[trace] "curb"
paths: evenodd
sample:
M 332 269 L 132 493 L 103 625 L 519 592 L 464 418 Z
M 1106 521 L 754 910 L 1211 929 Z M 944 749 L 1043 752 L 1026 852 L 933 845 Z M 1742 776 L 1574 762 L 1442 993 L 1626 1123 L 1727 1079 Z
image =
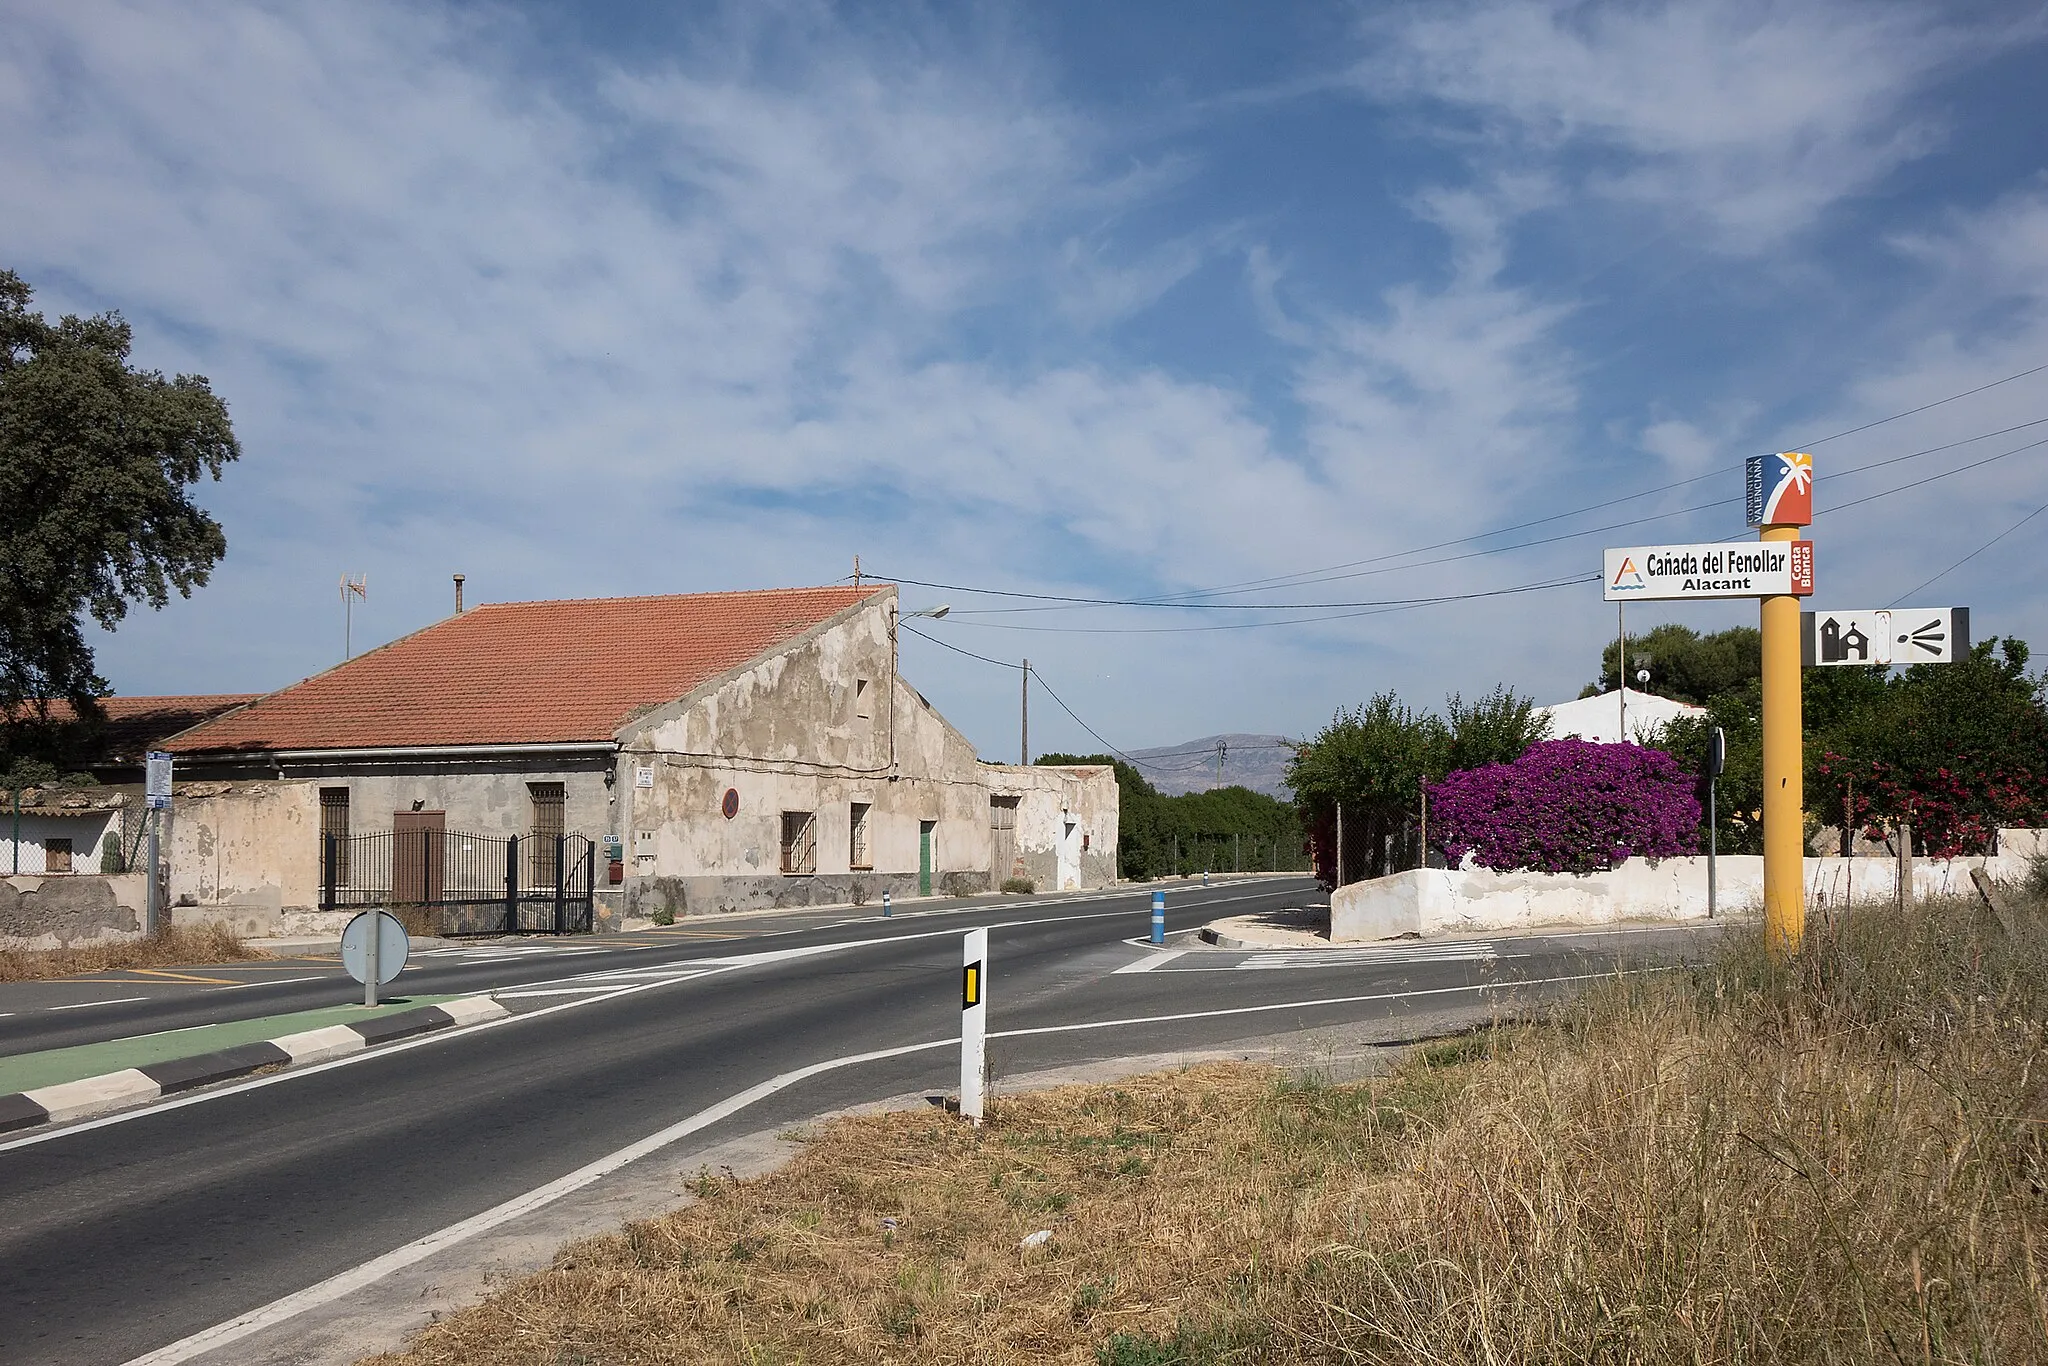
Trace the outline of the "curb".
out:
M 353 1024 L 341 1024 L 161 1062 L 0 1097 L 0 1133 L 91 1117 L 268 1068 L 319 1062 L 381 1044 L 453 1026 L 474 1024 L 512 1014 L 505 1007 L 487 997 L 471 997 L 399 1012 Z

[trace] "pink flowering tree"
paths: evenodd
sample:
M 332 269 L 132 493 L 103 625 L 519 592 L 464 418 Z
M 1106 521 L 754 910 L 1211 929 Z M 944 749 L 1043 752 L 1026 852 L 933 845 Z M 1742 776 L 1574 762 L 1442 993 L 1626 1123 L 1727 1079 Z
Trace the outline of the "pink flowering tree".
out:
M 1430 843 L 1456 865 L 1469 851 L 1478 865 L 1495 870 L 1583 874 L 1608 869 L 1633 856 L 1657 858 L 1694 854 L 1699 850 L 1701 811 L 1693 779 L 1669 754 L 1630 743 L 1598 744 L 1574 738 L 1536 743 L 1514 762 L 1454 772 L 1428 788 Z

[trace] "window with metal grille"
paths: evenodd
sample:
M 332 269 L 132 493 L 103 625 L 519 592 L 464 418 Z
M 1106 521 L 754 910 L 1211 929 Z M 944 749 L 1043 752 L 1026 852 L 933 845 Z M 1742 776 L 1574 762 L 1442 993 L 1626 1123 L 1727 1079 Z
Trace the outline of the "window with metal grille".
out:
M 816 867 L 815 813 L 785 811 L 782 815 L 781 871 L 786 874 L 815 874 Z
M 528 865 L 533 886 L 550 887 L 555 883 L 557 874 L 558 837 L 565 833 L 565 784 L 555 783 L 528 783 L 531 805 L 531 823 Z
M 350 885 L 350 790 L 345 788 L 320 788 L 320 827 L 324 858 L 328 835 L 334 839 L 335 876 L 334 886 L 341 887 Z
M 43 840 L 46 873 L 69 873 L 73 871 L 73 843 L 70 838 L 50 837 Z
M 868 823 L 871 803 L 852 803 L 850 807 L 849 866 L 855 870 L 866 870 L 871 868 L 868 835 Z

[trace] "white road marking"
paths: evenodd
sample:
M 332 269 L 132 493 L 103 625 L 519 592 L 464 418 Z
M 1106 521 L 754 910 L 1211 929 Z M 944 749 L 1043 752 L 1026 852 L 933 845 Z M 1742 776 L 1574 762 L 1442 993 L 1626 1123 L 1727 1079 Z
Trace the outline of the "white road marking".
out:
M 1165 964 L 1185 955 L 1189 951 L 1184 949 L 1150 952 L 1143 958 L 1114 970 L 1113 975 L 1149 972 L 1157 969 Z
M 52 1011 L 70 1010 L 105 1005 L 139 1002 L 152 999 L 147 995 L 124 998 L 81 1002 L 64 1005 L 48 1007 L 46 1009 Z
M 492 993 L 492 998 L 498 1000 L 590 995 L 594 993 L 618 993 L 619 986 L 593 984 L 579 987 L 566 987 L 531 990 L 503 990 Z
M 958 928 L 903 935 L 890 935 L 727 958 L 688 960 L 689 965 L 713 964 L 712 970 L 669 981 L 623 982 L 614 993 L 583 995 L 551 1005 L 462 1028 L 442 1030 L 214 1088 L 189 1093 L 154 1104 L 0 1142 L 1 1153 L 155 1115 L 190 1105 L 209 1103 L 266 1086 L 283 1084 L 339 1067 L 376 1062 L 414 1049 L 466 1038 L 478 1031 L 541 1018 L 556 1012 L 605 1003 L 624 995 L 770 962 L 859 948 L 958 935 Z M 1097 912 L 1076 916 L 995 922 L 990 929 L 1025 928 L 1082 920 L 1146 915 L 1147 909 L 1132 911 Z M 537 982 L 530 987 L 560 986 L 587 980 L 571 977 Z M 1257 898 L 1268 893 L 1253 893 L 1234 897 L 1210 898 L 1207 904 Z
M 638 1160 L 735 1114 L 758 1101 L 807 1079 L 846 1067 L 958 1045 L 955 1037 L 838 1057 L 776 1075 L 551 1182 L 266 1305 L 131 1360 L 125 1366 L 173 1366 L 245 1338 L 358 1291 L 392 1273 L 563 1198 Z M 1415 992 L 1384 993 L 995 1032 L 990 1037 L 1011 1038 L 1433 995 L 1581 981 L 1616 974 L 1600 973 L 1508 983 L 1488 983 Z
M 947 1039 L 841 1057 L 777 1075 L 549 1183 L 260 1308 L 133 1359 L 127 1366 L 173 1366 L 240 1340 L 312 1309 L 345 1297 L 435 1253 L 546 1206 L 593 1183 L 628 1164 L 722 1120 L 764 1098 L 810 1078 L 845 1067 L 948 1046 L 959 1040 Z
M 333 974 L 318 974 L 277 980 L 256 980 L 212 989 L 219 991 L 238 990 L 256 986 L 271 986 L 301 983 L 329 979 Z
M 1235 965 L 1237 970 L 1258 970 L 1352 966 L 1397 966 L 1444 962 L 1492 961 L 1496 956 L 1492 944 L 1458 943 L 1397 948 L 1309 949 L 1274 952 L 1258 952 Z

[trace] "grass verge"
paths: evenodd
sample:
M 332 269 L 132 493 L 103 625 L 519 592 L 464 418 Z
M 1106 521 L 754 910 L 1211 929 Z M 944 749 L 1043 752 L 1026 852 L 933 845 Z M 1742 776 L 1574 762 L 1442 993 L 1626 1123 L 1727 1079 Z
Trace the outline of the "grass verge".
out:
M 692 1206 L 562 1250 L 551 1268 L 423 1332 L 390 1366 L 701 1362 L 1060 1362 L 1147 1366 L 1232 1362 L 2013 1362 L 2048 1359 L 2048 1064 L 2048 924 L 2036 902 L 2006 928 L 1962 903 L 1814 923 L 1802 956 L 1778 965 L 1751 941 L 1696 972 L 1614 980 L 1537 1025 L 1507 1025 L 1420 1050 L 1384 1081 L 1335 1087 L 1249 1067 L 1211 1067 L 999 1100 L 979 1132 L 934 1111 L 835 1121 L 784 1170 L 746 1184 L 704 1175 Z
M 256 959 L 265 956 L 244 944 L 240 936 L 224 926 L 209 924 L 189 927 L 172 925 L 158 936 L 104 944 L 46 950 L 0 950 L 0 981 L 36 980 L 123 969 L 177 967 Z

